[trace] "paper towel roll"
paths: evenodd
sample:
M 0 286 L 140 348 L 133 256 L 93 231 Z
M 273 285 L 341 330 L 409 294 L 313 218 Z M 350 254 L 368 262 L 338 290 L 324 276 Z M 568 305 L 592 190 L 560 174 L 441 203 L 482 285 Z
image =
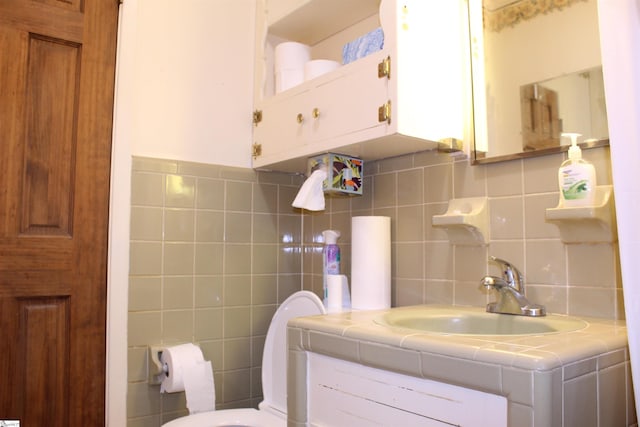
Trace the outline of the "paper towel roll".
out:
M 351 291 L 352 309 L 357 310 L 372 310 L 389 308 L 391 304 L 391 233 L 390 218 L 382 216 L 357 216 L 352 218 L 351 278 Z
M 332 71 L 340 67 L 341 65 L 339 62 L 330 60 L 322 59 L 307 61 L 304 66 L 304 80 L 307 81 L 324 74 Z
M 189 343 L 170 347 L 163 348 L 160 360 L 166 367 L 166 376 L 161 383 L 161 392 L 185 392 L 189 413 L 195 413 L 215 410 L 215 389 L 212 366 L 210 361 L 205 361 L 200 348 L 193 344 Z

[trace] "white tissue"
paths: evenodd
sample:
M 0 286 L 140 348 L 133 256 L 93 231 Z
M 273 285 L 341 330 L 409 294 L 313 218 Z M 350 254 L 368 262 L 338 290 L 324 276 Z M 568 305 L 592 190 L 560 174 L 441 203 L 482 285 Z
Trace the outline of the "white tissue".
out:
M 200 412 L 211 411 L 215 409 L 215 389 L 212 366 L 210 361 L 205 361 L 200 348 L 193 344 L 189 343 L 162 349 L 161 362 L 167 367 L 167 375 L 161 383 L 160 393 L 169 392 L 178 392 L 185 391 L 188 409 L 191 414 Z
M 320 211 L 325 209 L 325 203 L 323 187 L 323 182 L 327 177 L 327 173 L 325 169 L 319 168 L 312 173 L 305 181 L 296 196 L 292 204 L 293 207 L 305 209 L 312 211 Z
M 215 387 L 213 377 L 213 369 L 210 361 L 202 361 L 196 363 L 193 367 L 185 372 L 184 377 L 186 403 L 190 414 L 215 410 Z

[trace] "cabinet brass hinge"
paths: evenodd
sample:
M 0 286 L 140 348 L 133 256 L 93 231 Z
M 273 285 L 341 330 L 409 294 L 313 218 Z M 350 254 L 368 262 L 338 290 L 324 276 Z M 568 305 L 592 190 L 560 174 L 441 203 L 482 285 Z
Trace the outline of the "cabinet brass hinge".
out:
M 437 150 L 440 152 L 449 153 L 458 152 L 463 150 L 463 141 L 455 138 L 443 138 L 438 141 L 438 146 Z
M 254 125 L 256 125 L 262 121 L 262 111 L 260 110 L 255 110 L 253 113 L 253 118 L 252 120 Z
M 262 155 L 262 148 L 261 144 L 255 143 L 252 146 L 252 155 L 254 159 Z
M 387 56 L 383 61 L 378 64 L 378 78 L 382 78 L 386 76 L 389 80 L 390 79 L 391 69 L 391 61 L 390 56 Z
M 387 121 L 388 124 L 392 123 L 391 122 L 391 102 L 390 100 L 378 108 L 378 121 L 381 122 Z

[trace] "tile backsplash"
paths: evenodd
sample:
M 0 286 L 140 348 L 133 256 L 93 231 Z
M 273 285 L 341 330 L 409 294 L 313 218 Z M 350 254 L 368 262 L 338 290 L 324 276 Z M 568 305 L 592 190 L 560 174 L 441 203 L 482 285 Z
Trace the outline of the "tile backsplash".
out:
M 305 242 L 315 241 L 322 230 L 328 228 L 341 230 L 344 236 L 338 241 L 342 248 L 344 272 L 349 273 L 350 253 L 350 217 L 356 215 L 384 215 L 392 218 L 392 304 L 396 306 L 420 303 L 439 303 L 480 306 L 495 298 L 479 289 L 479 280 L 486 274 L 499 274 L 498 266 L 488 263 L 489 254 L 507 260 L 524 273 L 529 300 L 546 306 L 549 312 L 607 318 L 623 318 L 624 312 L 621 282 L 619 276 L 618 248 L 616 243 L 566 245 L 562 242 L 557 226 L 545 221 L 545 209 L 558 205 L 558 191 L 557 170 L 567 154 L 558 154 L 485 165 L 469 166 L 467 159 L 458 161 L 446 154 L 431 151 L 366 164 L 363 198 L 349 199 L 328 199 L 328 210 L 322 215 L 305 215 Z M 489 243 L 486 247 L 450 245 L 445 230 L 431 227 L 432 216 L 445 213 L 449 199 L 488 196 L 490 219 Z M 583 156 L 596 166 L 599 185 L 611 184 L 609 148 L 586 149 Z M 319 292 L 321 285 L 321 259 L 317 256 L 304 263 L 313 267 L 305 270 L 305 286 Z
M 303 180 L 300 176 L 178 161 L 138 158 L 133 160 L 131 215 L 131 251 L 129 297 L 129 359 L 128 426 L 155 426 L 186 413 L 183 393 L 159 395 L 159 386 L 147 385 L 146 354 L 148 345 L 197 342 L 214 367 L 218 408 L 257 406 L 262 394 L 260 376 L 263 341 L 271 318 L 279 303 L 301 287 L 322 294 L 322 230 L 333 229 L 341 230 L 342 272 L 350 275 L 351 216 L 384 215 L 392 218 L 392 302 L 393 306 L 434 303 L 482 306 L 494 298 L 479 288 L 480 277 L 500 272 L 487 262 L 489 254 L 509 260 L 524 273 L 529 299 L 545 306 L 549 312 L 619 319 L 624 313 L 617 243 L 564 245 L 556 226 L 544 221 L 544 209 L 558 205 L 557 169 L 564 158 L 562 154 L 477 166 L 448 155 L 431 151 L 374 162 L 366 162 L 362 196 L 328 198 L 325 212 L 303 213 L 289 206 Z M 451 246 L 444 231 L 431 226 L 431 216 L 444 213 L 451 198 L 488 196 L 491 220 L 488 246 Z M 609 148 L 584 150 L 584 157 L 596 165 L 598 184 L 611 184 Z
M 187 412 L 184 393 L 160 394 L 158 385 L 147 384 L 147 349 L 149 345 L 173 345 L 186 342 L 199 343 L 206 359 L 213 363 L 218 408 L 257 406 L 262 397 L 261 378 L 262 350 L 267 329 L 278 304 L 301 287 L 301 232 L 302 216 L 289 206 L 302 180 L 300 176 L 272 173 L 260 173 L 249 169 L 145 158 L 133 158 L 132 180 L 128 342 L 128 383 L 127 412 L 128 426 L 157 426 Z

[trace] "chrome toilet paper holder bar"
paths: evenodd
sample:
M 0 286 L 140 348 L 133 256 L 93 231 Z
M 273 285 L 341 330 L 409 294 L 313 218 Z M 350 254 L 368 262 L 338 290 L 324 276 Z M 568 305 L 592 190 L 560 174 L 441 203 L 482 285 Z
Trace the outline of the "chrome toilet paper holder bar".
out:
M 167 365 L 162 362 L 161 358 L 163 351 L 163 347 L 159 346 L 149 346 L 147 354 L 148 354 L 148 383 L 152 385 L 160 385 L 166 376 L 169 374 Z

